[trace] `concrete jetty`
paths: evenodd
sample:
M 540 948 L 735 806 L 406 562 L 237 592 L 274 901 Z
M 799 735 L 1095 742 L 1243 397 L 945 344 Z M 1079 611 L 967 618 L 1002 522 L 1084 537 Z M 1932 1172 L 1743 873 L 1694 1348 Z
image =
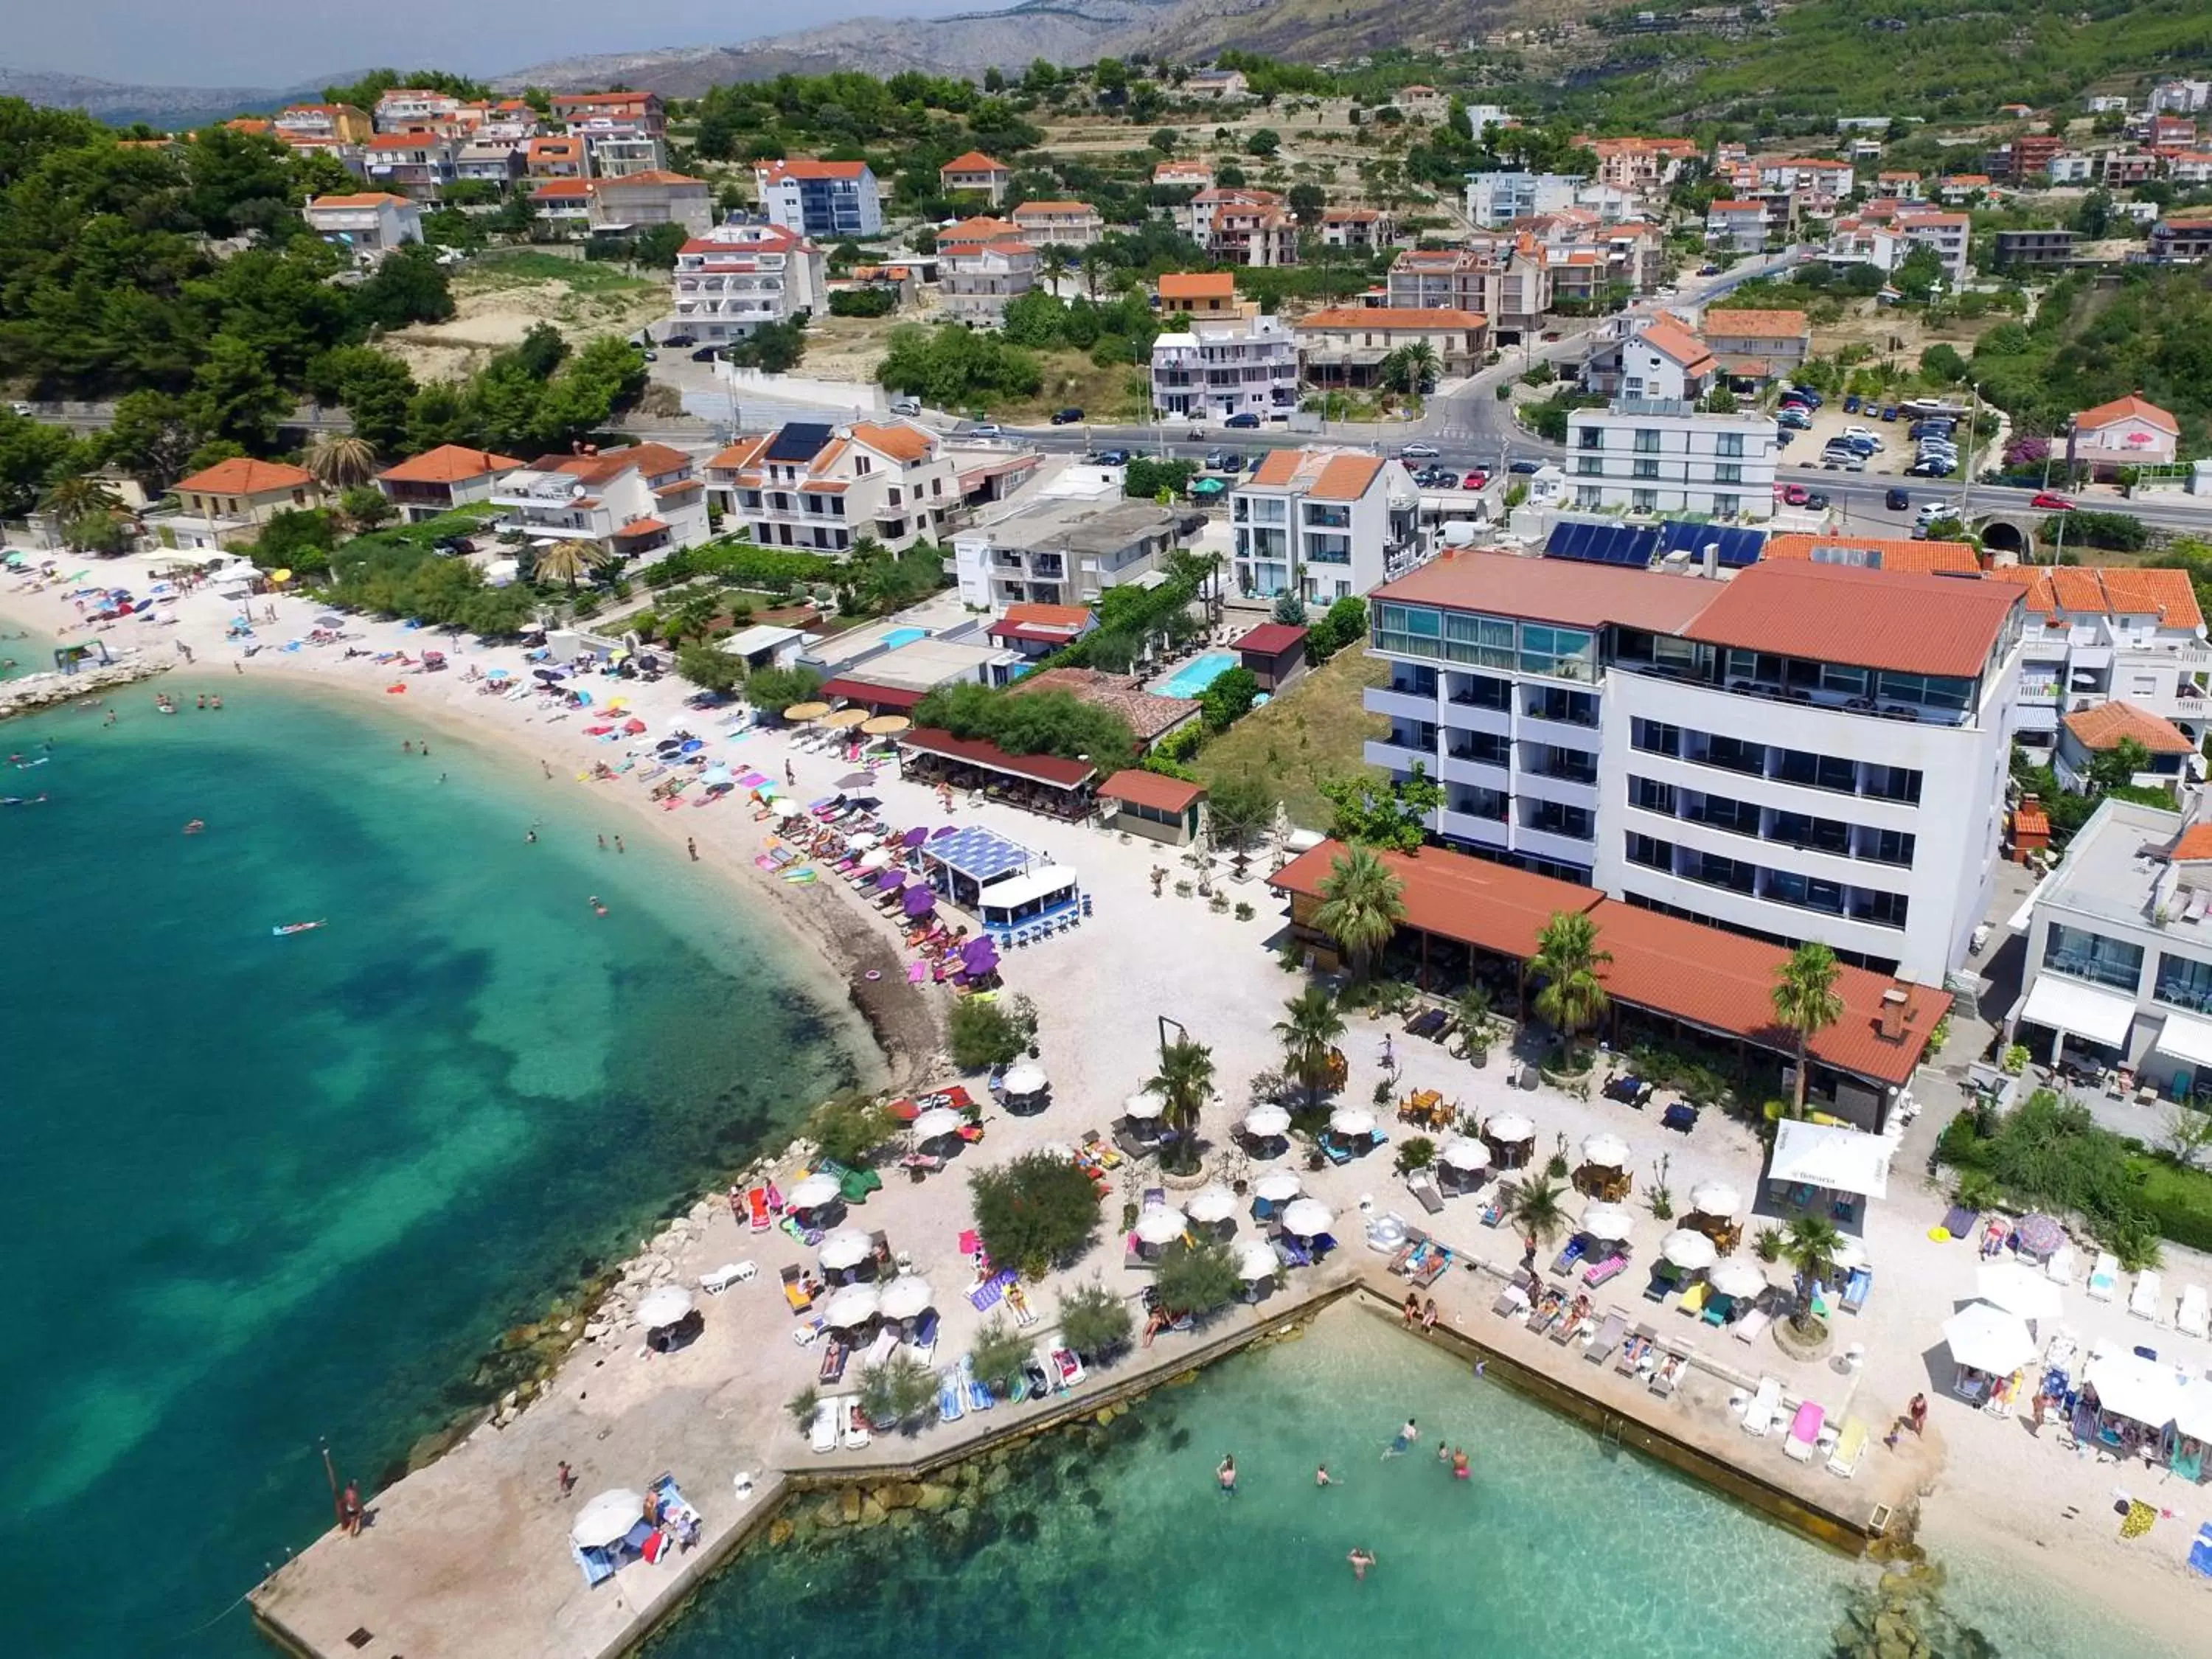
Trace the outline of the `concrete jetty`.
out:
M 136 654 L 118 657 L 106 665 L 82 666 L 76 673 L 45 672 L 0 683 L 0 719 L 27 714 L 155 678 L 170 671 L 173 664 Z

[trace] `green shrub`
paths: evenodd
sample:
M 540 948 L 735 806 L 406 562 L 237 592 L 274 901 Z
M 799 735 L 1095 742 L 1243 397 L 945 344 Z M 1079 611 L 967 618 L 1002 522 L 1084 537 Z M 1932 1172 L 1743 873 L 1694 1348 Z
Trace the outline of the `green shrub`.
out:
M 887 1109 L 872 1098 L 858 1094 L 844 1094 L 823 1103 L 809 1115 L 806 1133 L 825 1156 L 842 1164 L 863 1163 L 874 1150 L 890 1139 L 896 1126 Z
M 1229 1303 L 1242 1287 L 1237 1262 L 1226 1245 L 1209 1238 L 1193 1243 L 1177 1242 L 1168 1246 L 1157 1268 L 1155 1282 L 1160 1306 L 1174 1313 L 1203 1316 Z
M 1060 1297 L 1060 1321 L 1062 1338 L 1067 1346 L 1087 1359 L 1103 1361 L 1127 1345 L 1133 1323 L 1127 1302 L 1101 1284 L 1094 1283 L 1076 1287 Z
M 949 1021 L 949 1040 L 954 1062 L 963 1071 L 980 1071 L 990 1066 L 1009 1065 L 1020 1054 L 1025 1042 L 1018 1026 L 996 1003 L 969 997 L 956 1002 Z
M 981 1171 L 970 1179 L 977 1232 L 991 1258 L 1033 1279 L 1073 1261 L 1091 1246 L 1098 1225 L 1099 1194 L 1091 1178 L 1069 1158 L 1040 1152 L 1025 1155 L 996 1169 Z

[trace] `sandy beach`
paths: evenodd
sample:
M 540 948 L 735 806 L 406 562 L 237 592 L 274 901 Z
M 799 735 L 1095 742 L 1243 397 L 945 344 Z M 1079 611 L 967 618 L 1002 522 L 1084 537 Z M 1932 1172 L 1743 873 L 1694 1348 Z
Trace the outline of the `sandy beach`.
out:
M 783 1233 L 748 1234 L 718 1202 L 702 1202 L 653 1244 L 668 1277 L 689 1283 L 725 1261 L 755 1260 L 759 1278 L 708 1301 L 706 1335 L 678 1354 L 651 1357 L 618 1330 L 573 1352 L 545 1394 L 504 1429 L 479 1428 L 447 1456 L 377 1498 L 381 1524 L 338 1553 L 319 1546 L 294 1565 L 329 1575 L 315 1591 L 342 1635 L 354 1620 L 411 1654 L 593 1653 L 628 1610 L 583 1593 L 562 1540 L 568 1509 L 555 1498 L 550 1470 L 568 1457 L 589 1492 L 678 1467 L 718 1537 L 741 1525 L 767 1491 L 733 1501 L 735 1477 L 810 1462 L 781 1403 L 814 1375 L 816 1352 L 789 1342 L 775 1270 L 812 1257 Z M 1947 1537 L 2002 1557 L 2185 1650 L 2200 1639 L 2204 1589 L 2183 1566 L 2206 1490 L 2091 1455 L 1953 1399 L 1940 1325 L 1974 1289 L 1973 1247 L 1928 1239 L 1946 1201 L 1915 1174 L 1959 1096 L 1933 1068 L 1915 1084 L 1925 1109 L 1896 1159 L 1888 1201 L 1872 1206 L 1865 1232 L 1877 1290 L 1838 1340 L 1865 1345 L 1864 1366 L 1848 1371 L 1701 1334 L 1711 1383 L 1681 1409 L 1723 1413 L 1734 1376 L 1778 1377 L 1787 1391 L 1875 1428 L 1869 1460 L 1906 1459 L 1922 1500 L 1922 1539 L 1939 1557 Z M 101 637 L 173 659 L 179 640 L 198 657 L 161 681 L 190 720 L 199 691 L 242 697 L 272 682 L 362 700 L 418 725 L 413 740 L 467 742 L 552 789 L 591 789 L 605 800 L 606 836 L 656 836 L 775 911 L 863 1008 L 900 1087 L 951 1079 L 939 1051 L 945 993 L 907 985 L 896 933 L 838 882 L 793 888 L 754 865 L 768 831 L 738 796 L 709 808 L 659 811 L 637 779 L 578 781 L 688 716 L 702 735 L 720 726 L 683 708 L 689 684 L 585 682 L 623 694 L 647 734 L 610 744 L 584 734 L 587 718 L 482 694 L 469 669 L 527 670 L 520 652 L 356 618 L 356 649 L 445 650 L 445 672 L 404 672 L 326 646 L 283 651 L 322 609 L 304 598 L 254 599 L 258 652 L 249 659 L 222 636 L 234 607 L 201 593 L 179 602 L 173 628 L 124 622 Z M 1151 888 L 1155 866 L 1188 877 L 1173 851 L 964 799 L 954 820 L 984 823 L 1080 872 L 1095 915 L 1079 930 L 1007 955 L 1004 979 L 1036 1000 L 1053 1105 L 1038 1117 L 986 1116 L 987 1139 L 963 1155 L 970 1166 L 1104 1127 L 1150 1072 L 1158 1017 L 1173 1018 L 1213 1050 L 1218 1093 L 1206 1120 L 1217 1144 L 1249 1103 L 1247 1079 L 1280 1063 L 1270 1026 L 1299 983 L 1267 949 L 1283 916 L 1261 872 L 1224 889 L 1258 912 L 1249 921 Z M 1536 1121 L 1540 1154 L 1603 1129 L 1628 1138 L 1639 1183 L 1635 1247 L 1647 1255 L 1666 1227 L 1640 1212 L 1646 1172 L 1662 1153 L 1676 1194 L 1708 1178 L 1755 1191 L 1760 1149 L 1749 1130 L 1712 1112 L 1686 1139 L 1602 1099 L 1509 1090 L 1500 1065 L 1479 1072 L 1434 1046 L 1396 1037 L 1402 1088 L 1435 1087 L 1482 1115 L 1510 1104 Z M 957 1238 L 969 1215 L 958 1166 L 925 1182 L 891 1180 L 855 1218 L 883 1230 L 940 1291 L 942 1355 L 958 1355 L 981 1325 Z M 1468 1198 L 1425 1218 L 1391 1170 L 1387 1148 L 1348 1167 L 1300 1175 L 1355 1250 L 1359 1209 L 1398 1210 L 1468 1255 L 1510 1267 L 1520 1250 L 1510 1230 L 1484 1230 Z M 714 756 L 780 777 L 789 762 L 801 800 L 831 793 L 848 767 L 763 730 L 712 744 Z M 2203 1371 L 2212 1349 L 2087 1299 L 2075 1287 L 2062 1322 L 2081 1342 L 2151 1343 Z M 64 594 L 0 586 L 0 618 L 71 639 L 79 618 Z M 1352 1018 L 1345 1102 L 1364 1104 L 1382 1074 L 1383 1025 Z M 934 793 L 885 769 L 876 788 L 894 825 L 942 822 Z M 1886 1450 L 1878 1436 L 1917 1391 L 1932 1401 L 1928 1438 Z M 2114 1489 L 2172 1510 L 2144 1539 L 2119 1540 Z M 1078 1272 L 1134 1295 L 1145 1277 L 1124 1267 L 1111 1237 Z M 95 580 L 143 587 L 163 557 L 101 563 Z M 2212 1282 L 2212 1263 L 2168 1247 L 2166 1283 Z M 114 697 L 123 719 L 154 718 L 152 686 Z M 1449 1315 L 1479 1338 L 1488 1311 L 1463 1292 Z M 1747 1465 L 1781 1464 L 1778 1441 L 1744 1442 Z M 1048 1328 L 1054 1296 L 1048 1285 L 1030 1292 Z

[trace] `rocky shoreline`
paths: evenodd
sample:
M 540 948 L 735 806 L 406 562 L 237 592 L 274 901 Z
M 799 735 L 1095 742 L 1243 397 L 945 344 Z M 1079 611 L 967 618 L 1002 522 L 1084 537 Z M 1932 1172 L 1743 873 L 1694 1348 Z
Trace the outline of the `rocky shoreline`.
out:
M 172 663 L 132 656 L 69 674 L 49 671 L 0 684 L 0 720 L 64 705 L 91 695 L 143 682 L 172 671 Z

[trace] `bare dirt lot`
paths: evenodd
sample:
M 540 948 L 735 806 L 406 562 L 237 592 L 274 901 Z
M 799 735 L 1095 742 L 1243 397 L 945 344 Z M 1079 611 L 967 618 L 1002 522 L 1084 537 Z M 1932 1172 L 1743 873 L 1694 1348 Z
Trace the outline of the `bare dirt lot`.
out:
M 407 328 L 386 336 L 385 345 L 404 361 L 419 380 L 457 378 L 475 371 L 492 355 L 516 344 L 535 325 L 550 321 L 574 346 L 606 335 L 627 336 L 667 313 L 665 283 L 631 275 L 618 267 L 529 251 L 486 258 L 461 269 L 452 280 L 457 314 L 447 322 Z

